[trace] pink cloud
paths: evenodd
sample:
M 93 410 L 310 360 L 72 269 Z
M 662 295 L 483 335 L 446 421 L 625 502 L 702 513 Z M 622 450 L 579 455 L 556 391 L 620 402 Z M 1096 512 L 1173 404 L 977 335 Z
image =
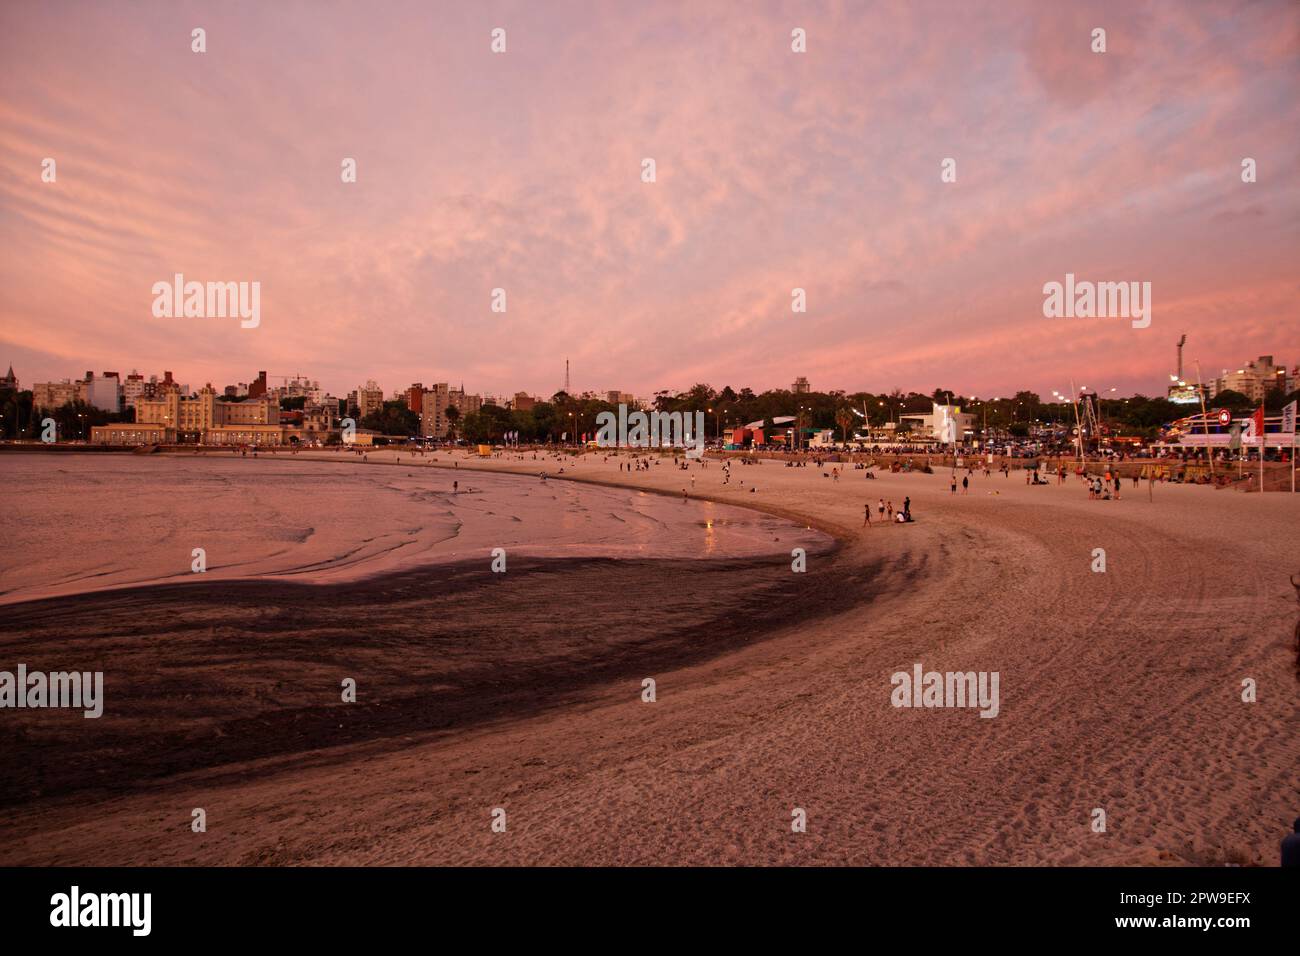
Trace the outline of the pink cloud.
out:
M 781 387 L 802 373 L 824 388 L 954 387 L 985 394 L 1107 374 L 1127 388 L 1160 389 L 1171 337 L 1186 330 L 1208 365 L 1234 364 L 1259 352 L 1300 360 L 1293 277 L 1298 248 L 1297 15 L 1294 5 L 1042 4 L 883 3 L 862 7 L 506 4 L 487 12 L 458 5 L 231 4 L 216 8 L 142 4 L 121 8 L 67 3 L 4 8 L 0 21 L 0 343 L 27 383 L 102 368 L 173 369 L 189 383 L 245 381 L 256 369 L 313 374 L 339 395 L 372 376 L 390 390 L 412 381 L 453 380 L 486 392 L 551 391 L 568 356 L 580 387 L 650 390 L 695 382 Z M 1154 282 L 1157 312 L 1152 329 L 1067 328 L 1041 318 L 1041 285 L 1066 273 Z M 263 326 L 251 331 L 217 320 L 153 320 L 151 283 L 181 271 L 191 278 L 262 281 Z M 487 35 L 496 24 L 508 27 L 509 54 L 492 56 Z M 208 53 L 190 53 L 188 31 L 199 22 L 208 30 Z M 1243 156 L 1259 160 L 1260 182 L 1240 183 Z M 790 289 L 807 289 L 809 313 L 790 313 Z M 792 27 L 807 29 L 809 53 L 789 52 Z M 357 158 L 359 182 L 339 182 L 342 157 Z M 40 182 L 42 157 L 58 158 L 58 183 Z M 507 288 L 509 312 L 488 311 L 492 288 Z M 1092 27 L 1107 28 L 1107 54 L 1089 52 Z M 940 183 L 939 161 L 957 159 L 958 183 Z M 642 158 L 656 159 L 658 182 L 639 181 Z

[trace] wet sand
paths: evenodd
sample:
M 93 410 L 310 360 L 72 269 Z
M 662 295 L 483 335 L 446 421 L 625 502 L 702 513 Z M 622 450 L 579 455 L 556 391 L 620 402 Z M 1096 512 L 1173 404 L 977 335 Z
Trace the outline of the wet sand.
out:
M 619 599 L 585 613 L 562 582 L 609 571 L 584 561 L 501 581 L 472 583 L 443 597 L 388 588 L 317 612 L 310 630 L 287 593 L 268 606 L 222 590 L 163 608 L 146 628 L 148 597 L 124 592 L 14 606 L 31 616 L 0 633 L 4 658 L 73 641 L 96 619 L 105 632 L 83 636 L 118 663 L 156 672 L 163 698 L 142 693 L 120 738 L 101 750 L 50 729 L 28 728 L 69 762 L 0 807 L 0 842 L 7 863 L 576 864 L 1275 864 L 1277 843 L 1300 809 L 1297 688 L 1290 640 L 1297 607 L 1287 575 L 1300 569 L 1300 514 L 1293 498 L 1167 485 L 1094 503 L 1077 483 L 1028 488 L 1020 476 L 975 477 L 969 496 L 949 496 L 947 474 L 823 477 L 818 470 L 736 465 L 725 488 L 716 462 L 684 474 L 666 464 L 632 475 L 590 454 L 565 477 L 678 493 L 696 475 L 695 496 L 768 509 L 839 534 L 843 549 L 814 559 L 797 585 L 785 559 L 705 572 L 699 563 L 641 571 L 607 593 L 652 595 L 633 618 L 618 616 Z M 890 674 L 921 661 L 927 669 L 1001 672 L 1001 715 L 985 721 L 973 710 L 906 710 L 890 707 Z M 863 502 L 912 496 L 915 525 L 861 528 Z M 336 689 L 338 670 L 359 660 L 366 671 L 355 706 L 309 700 Z M 511 626 L 473 629 L 483 587 L 501 592 Z M 537 461 L 460 461 L 459 467 L 537 472 Z M 192 808 L 206 808 L 208 833 L 189 831 Z M 807 833 L 791 833 L 791 808 L 807 810 Z M 1258 703 L 1241 703 L 1241 680 L 1258 681 Z M 507 809 L 507 833 L 491 832 L 493 807 Z M 642 677 L 657 679 L 657 702 L 642 702 Z M 1091 572 L 1093 548 L 1107 550 L 1107 573 Z M 275 687 L 282 660 L 302 683 Z M 1091 812 L 1106 810 L 1107 833 L 1091 832 Z M 129 603 L 88 614 L 91 600 Z M 367 626 L 386 598 L 394 613 Z M 118 754 L 131 773 L 112 771 Z
M 495 547 L 512 556 L 652 558 L 738 557 L 787 553 L 792 545 L 823 549 L 831 542 L 820 533 L 803 533 L 793 542 L 788 525 L 747 509 L 701 501 L 688 504 L 625 488 L 582 489 L 570 482 L 527 480 L 518 477 L 431 468 L 429 460 L 388 454 L 375 459 L 394 467 L 339 469 L 340 456 L 318 460 L 270 454 L 246 458 L 212 452 L 158 456 L 9 454 L 0 458 L 0 480 L 39 492 L 14 497 L 3 511 L 8 546 L 0 550 L 0 604 L 125 587 L 193 582 L 195 549 L 203 549 L 204 580 L 265 579 L 331 586 L 413 569 L 480 558 L 486 561 Z

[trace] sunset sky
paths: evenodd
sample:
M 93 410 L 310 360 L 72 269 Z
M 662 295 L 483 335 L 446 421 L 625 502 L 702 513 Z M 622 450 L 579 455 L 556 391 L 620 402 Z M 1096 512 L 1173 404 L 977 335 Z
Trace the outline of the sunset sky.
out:
M 650 392 L 694 384 L 784 388 L 802 374 L 819 390 L 949 389 L 985 397 L 1025 387 L 1047 394 L 1075 383 L 1159 394 L 1167 383 L 1180 333 L 1208 376 L 1261 354 L 1300 363 L 1300 5 L 1293 2 L 1013 2 L 741 3 L 131 2 L 3 4 L 0 25 L 0 371 L 11 362 L 24 385 L 109 369 L 174 375 L 194 387 L 248 381 L 258 370 L 314 377 L 337 396 L 374 377 L 386 390 L 446 380 L 482 393 L 554 392 L 570 358 L 575 388 Z M 180 271 L 187 279 L 261 282 L 261 327 L 241 330 L 237 319 L 153 318 L 151 285 Z M 1042 286 L 1071 272 L 1083 280 L 1152 282 L 1152 326 L 1135 330 L 1126 319 L 1044 319 Z M 342 158 L 357 159 L 358 182 L 340 182 Z M 793 287 L 807 290 L 808 313 L 791 313 Z M 492 54 L 490 32 L 505 27 L 508 53 Z M 1107 30 L 1107 53 L 1090 52 L 1092 28 Z M 490 311 L 492 288 L 507 290 L 508 312 Z M 191 53 L 192 28 L 206 29 L 207 53 Z M 808 53 L 790 51 L 793 28 L 806 29 Z M 657 183 L 641 182 L 642 158 L 657 161 Z M 943 158 L 956 159 L 957 182 L 940 182 Z M 1258 182 L 1241 182 L 1244 157 L 1258 162 Z M 43 158 L 57 160 L 57 182 L 41 182 Z

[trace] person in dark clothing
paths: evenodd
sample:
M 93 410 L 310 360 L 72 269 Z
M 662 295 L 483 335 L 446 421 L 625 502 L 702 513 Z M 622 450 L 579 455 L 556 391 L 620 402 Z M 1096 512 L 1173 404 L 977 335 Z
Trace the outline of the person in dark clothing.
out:
M 903 507 L 903 513 L 905 520 L 910 521 L 912 520 L 910 512 L 910 496 L 904 498 Z
M 1281 842 L 1281 855 L 1280 866 L 1285 867 L 1300 867 L 1300 817 L 1293 822 L 1293 832 L 1285 837 Z

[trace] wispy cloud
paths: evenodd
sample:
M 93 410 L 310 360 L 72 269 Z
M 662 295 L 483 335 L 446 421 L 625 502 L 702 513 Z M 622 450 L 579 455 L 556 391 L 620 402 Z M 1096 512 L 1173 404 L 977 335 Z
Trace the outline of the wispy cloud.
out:
M 449 378 L 483 391 L 552 390 L 570 357 L 578 386 L 646 391 L 698 381 L 777 387 L 804 373 L 819 387 L 945 387 L 990 394 L 1020 385 L 1048 390 L 1079 374 L 1128 388 L 1159 389 L 1178 333 L 1208 368 L 1264 352 L 1300 359 L 1296 264 L 1300 259 L 1300 13 L 1293 3 L 932 3 L 534 5 L 264 3 L 7 5 L 0 13 L 0 345 L 26 382 L 104 368 L 174 369 L 184 381 L 226 383 L 265 370 L 312 373 L 338 394 L 373 376 L 387 388 Z M 1153 281 L 1157 315 L 1151 329 L 1043 320 L 1040 286 L 1066 273 Z M 263 322 L 255 332 L 216 320 L 152 319 L 150 285 L 177 272 L 196 279 L 260 280 Z M 507 27 L 509 53 L 489 53 L 492 27 Z M 207 29 L 208 53 L 190 53 L 190 29 Z M 808 313 L 790 313 L 791 288 L 807 289 Z M 1242 157 L 1258 160 L 1259 182 L 1240 182 Z M 790 30 L 807 29 L 808 53 L 790 53 Z M 489 311 L 492 288 L 507 288 L 509 312 Z M 956 158 L 958 182 L 941 184 L 939 161 Z M 344 156 L 358 160 L 358 183 L 339 181 Z M 1107 29 L 1108 53 L 1089 51 L 1091 29 Z M 41 183 L 40 161 L 57 159 L 58 183 Z M 640 182 L 642 158 L 656 159 L 658 182 Z

